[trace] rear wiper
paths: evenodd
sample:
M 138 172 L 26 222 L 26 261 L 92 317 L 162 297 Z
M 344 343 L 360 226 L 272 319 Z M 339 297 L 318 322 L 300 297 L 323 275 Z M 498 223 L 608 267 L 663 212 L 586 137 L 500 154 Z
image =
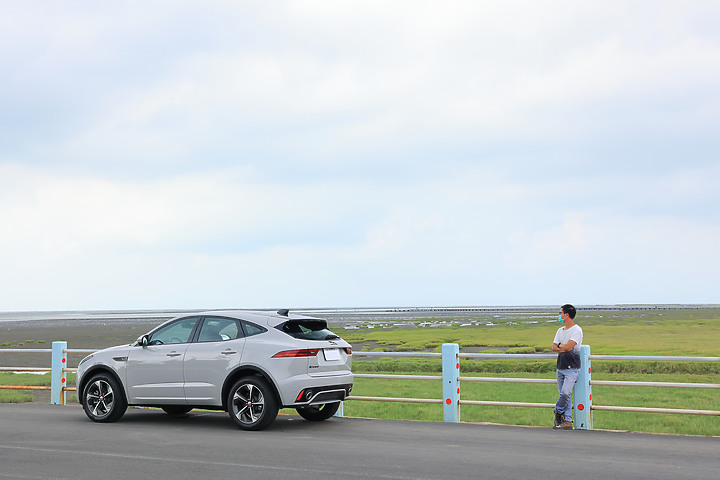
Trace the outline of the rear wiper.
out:
M 339 339 L 340 337 L 334 334 L 330 334 L 325 337 L 325 340 L 328 340 Z

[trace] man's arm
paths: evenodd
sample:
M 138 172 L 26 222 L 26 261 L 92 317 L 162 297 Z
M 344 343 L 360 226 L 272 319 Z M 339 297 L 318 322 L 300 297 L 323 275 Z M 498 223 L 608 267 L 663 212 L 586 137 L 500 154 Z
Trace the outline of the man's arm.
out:
M 557 343 L 553 343 L 552 350 L 555 352 L 560 353 L 564 353 L 570 351 L 576 344 L 577 343 L 573 340 L 569 340 L 568 343 L 559 345 Z

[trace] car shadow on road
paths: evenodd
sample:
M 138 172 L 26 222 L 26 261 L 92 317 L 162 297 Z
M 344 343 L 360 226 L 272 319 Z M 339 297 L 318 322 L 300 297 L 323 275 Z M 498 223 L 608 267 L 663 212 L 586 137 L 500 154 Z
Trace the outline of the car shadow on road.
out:
M 187 427 L 192 426 L 214 428 L 222 430 L 241 431 L 231 420 L 227 412 L 217 411 L 193 410 L 189 414 L 179 415 L 170 415 L 158 408 L 139 408 L 129 407 L 126 413 L 115 423 L 119 425 L 131 425 L 155 427 L 165 426 L 170 427 Z M 310 422 L 297 415 L 288 415 L 280 414 L 272 424 L 263 431 L 281 432 L 304 431 L 330 431 L 340 426 L 342 419 L 338 418 L 332 418 L 323 422 Z M 85 415 L 77 416 L 80 420 L 90 422 Z

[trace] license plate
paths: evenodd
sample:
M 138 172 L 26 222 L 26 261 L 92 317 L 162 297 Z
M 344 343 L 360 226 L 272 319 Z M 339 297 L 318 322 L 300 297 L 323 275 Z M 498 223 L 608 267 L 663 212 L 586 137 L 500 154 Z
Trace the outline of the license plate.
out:
M 341 357 L 339 349 L 324 349 L 323 352 L 326 361 L 336 361 L 341 359 Z

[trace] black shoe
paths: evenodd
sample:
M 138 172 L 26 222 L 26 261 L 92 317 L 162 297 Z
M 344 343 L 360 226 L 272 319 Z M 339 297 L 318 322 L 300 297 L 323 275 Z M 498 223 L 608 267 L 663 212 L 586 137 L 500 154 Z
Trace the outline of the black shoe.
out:
M 563 422 L 563 416 L 559 413 L 556 411 L 554 411 L 554 427 L 556 427 L 562 424 Z

